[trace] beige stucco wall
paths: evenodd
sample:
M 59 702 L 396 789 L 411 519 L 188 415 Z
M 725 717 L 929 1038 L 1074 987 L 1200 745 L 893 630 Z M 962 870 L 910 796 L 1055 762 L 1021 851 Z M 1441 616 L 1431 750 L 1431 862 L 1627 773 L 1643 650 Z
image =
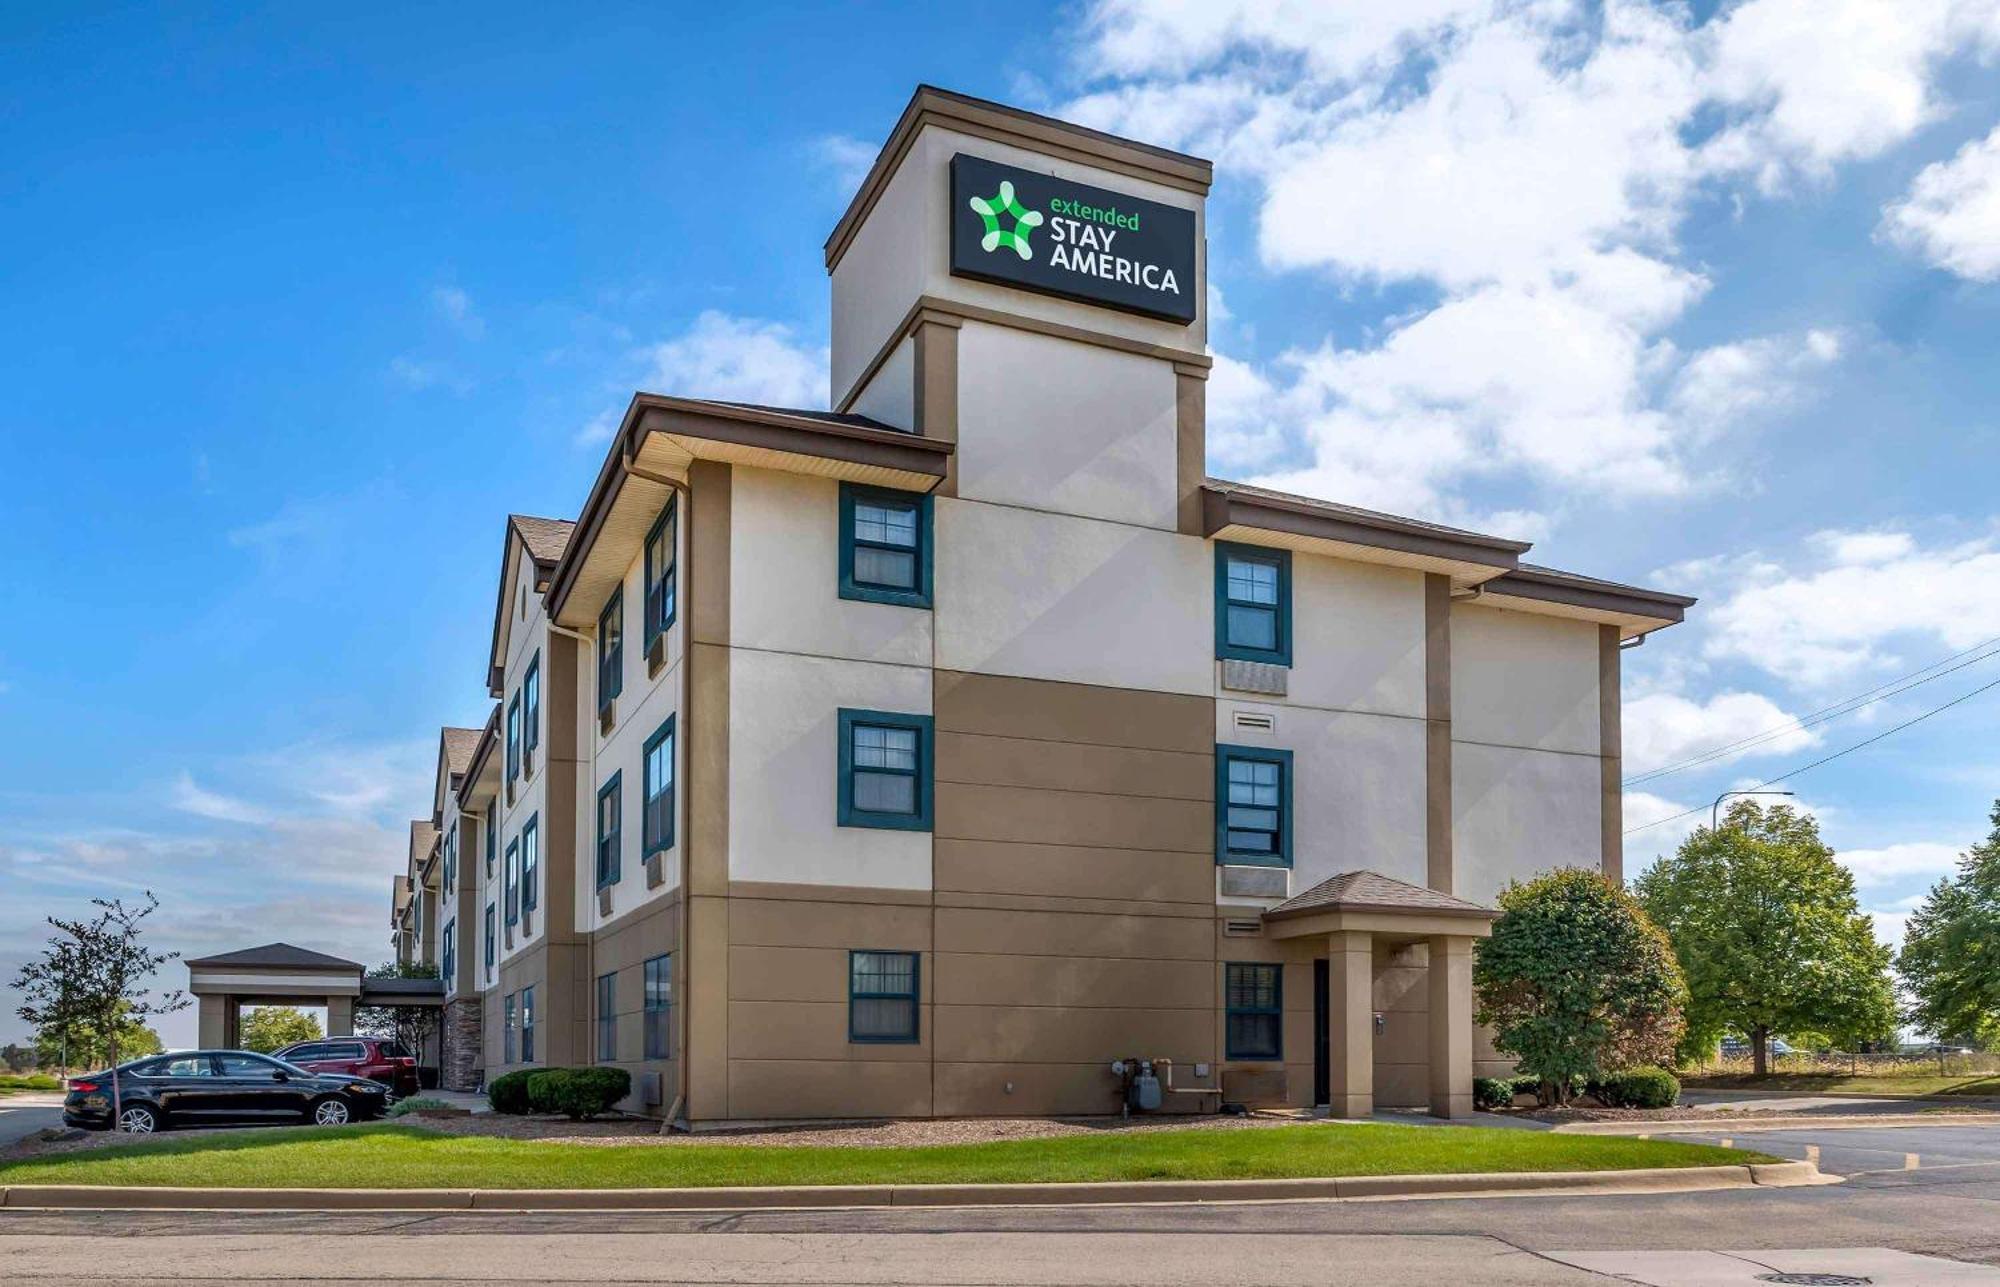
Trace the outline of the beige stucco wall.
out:
M 1452 610 L 1452 712 L 1454 738 L 1459 741 L 1596 755 L 1600 748 L 1598 697 L 1598 627 L 1592 623 L 1461 603 Z
M 899 429 L 913 432 L 915 425 L 914 387 L 915 343 L 906 337 L 873 374 L 850 408 L 851 413 L 867 416 Z
M 499 936 L 498 961 L 503 966 L 544 939 L 550 907 L 565 896 L 565 890 L 551 887 L 547 857 L 548 838 L 554 828 L 574 826 L 573 819 L 552 817 L 547 809 L 552 715 L 549 697 L 552 664 L 548 623 L 541 596 L 533 589 L 534 563 L 517 541 L 514 576 L 505 608 L 510 617 L 502 693 L 501 742 L 495 753 L 500 757 L 501 782 L 498 800 L 501 818 L 493 885 Z M 528 666 L 538 655 L 541 660 L 541 741 L 531 770 L 516 780 L 512 803 L 508 802 L 506 771 L 506 707 L 520 690 Z M 532 918 L 524 917 L 514 928 L 511 946 L 507 937 L 504 895 L 507 845 L 516 843 L 529 819 L 536 818 L 541 841 L 539 906 Z M 522 738 L 526 742 L 526 713 L 524 708 Z

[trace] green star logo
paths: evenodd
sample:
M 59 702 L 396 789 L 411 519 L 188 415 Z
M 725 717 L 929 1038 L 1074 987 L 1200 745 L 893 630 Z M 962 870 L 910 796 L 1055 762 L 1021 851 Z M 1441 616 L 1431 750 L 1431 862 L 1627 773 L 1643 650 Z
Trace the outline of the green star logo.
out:
M 1012 182 L 1002 180 L 995 198 L 973 197 L 969 204 L 982 220 L 985 230 L 980 243 L 983 250 L 989 253 L 1003 246 L 1013 249 L 1022 260 L 1032 260 L 1033 252 L 1028 240 L 1030 231 L 1045 221 L 1041 212 L 1028 210 L 1019 204 Z M 1012 221 L 1012 228 L 1002 228 L 1001 221 L 1003 214 Z

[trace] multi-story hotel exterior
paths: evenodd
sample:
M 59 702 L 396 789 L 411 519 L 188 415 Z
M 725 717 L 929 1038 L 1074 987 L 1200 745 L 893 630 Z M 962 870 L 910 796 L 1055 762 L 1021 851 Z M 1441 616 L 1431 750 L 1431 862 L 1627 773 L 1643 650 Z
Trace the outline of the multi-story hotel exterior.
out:
M 507 520 L 487 681 L 497 705 L 484 730 L 443 731 L 434 817 L 417 823 L 392 912 L 399 952 L 445 970 L 444 1080 L 461 1087 L 518 1067 L 611 1063 L 634 1072 L 633 1108 L 701 1123 L 772 1118 L 1107 1112 L 1122 1102 L 1114 1059 L 1171 1060 L 1170 1112 L 1215 1108 L 1222 1101 L 1468 1112 L 1474 1069 L 1494 1059 L 1471 1020 L 1470 958 L 1504 884 L 1561 864 L 1620 872 L 1619 649 L 1680 618 L 1691 599 L 1522 564 L 1527 544 L 1206 477 L 1205 161 L 929 88 L 917 92 L 825 249 L 832 290 L 830 412 L 637 395 L 575 521 Z

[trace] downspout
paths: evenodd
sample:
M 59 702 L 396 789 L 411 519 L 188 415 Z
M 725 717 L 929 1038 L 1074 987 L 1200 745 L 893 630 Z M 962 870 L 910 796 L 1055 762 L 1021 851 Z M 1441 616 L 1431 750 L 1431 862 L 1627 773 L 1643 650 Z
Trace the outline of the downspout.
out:
M 689 593 L 693 563 L 692 491 L 685 481 L 639 467 L 629 442 L 621 449 L 621 467 L 628 476 L 668 487 L 681 502 L 677 533 L 684 541 L 688 556 L 684 561 L 676 555 L 677 595 L 686 612 L 679 614 L 683 640 L 679 671 L 677 754 L 686 746 L 691 713 L 692 599 Z M 676 808 L 680 813 L 679 929 L 676 949 L 683 963 L 683 979 L 691 979 L 691 825 L 687 816 L 692 793 L 677 790 Z M 691 1069 L 689 1051 L 691 996 L 682 996 L 677 1010 L 679 1082 L 676 1097 L 662 1119 L 661 1133 L 688 1127 L 681 1113 L 686 1104 Z M 692 768 L 692 755 L 685 761 Z

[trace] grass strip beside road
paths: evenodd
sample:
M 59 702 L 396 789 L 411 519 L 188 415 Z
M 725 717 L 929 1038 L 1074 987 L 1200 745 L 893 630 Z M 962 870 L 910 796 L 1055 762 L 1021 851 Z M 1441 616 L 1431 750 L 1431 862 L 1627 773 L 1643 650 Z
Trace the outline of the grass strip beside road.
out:
M 1021 1183 L 1282 1178 L 1673 1168 L 1775 1161 L 1761 1154 L 1700 1145 L 1507 1129 L 1340 1124 L 1244 1129 L 1135 1132 L 908 1148 L 769 1146 L 711 1143 L 596 1145 L 448 1135 L 403 1125 L 374 1124 L 347 1128 L 303 1128 L 164 1137 L 144 1143 L 24 1160 L 0 1166 L 0 1185 L 78 1185 L 258 1188 L 679 1188 L 853 1184 Z
M 1835 1073 L 1779 1073 L 1758 1077 L 1750 1074 L 1692 1075 L 1681 1078 L 1683 1088 L 1710 1091 L 1748 1090 L 1785 1092 L 1800 1095 L 1827 1093 L 1914 1097 L 1929 1096 L 2000 1097 L 2000 1075 L 1851 1075 Z

